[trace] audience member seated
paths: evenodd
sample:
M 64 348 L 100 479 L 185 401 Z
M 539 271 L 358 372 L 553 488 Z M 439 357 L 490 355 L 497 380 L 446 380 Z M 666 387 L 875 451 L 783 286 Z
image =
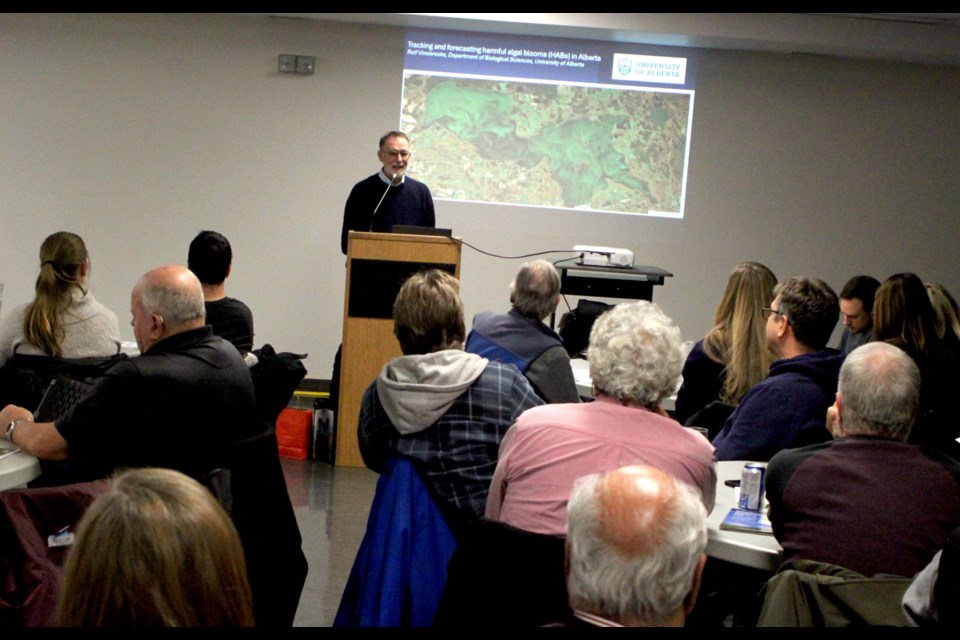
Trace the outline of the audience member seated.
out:
M 236 530 L 221 506 L 201 484 L 174 470 L 154 468 L 125 471 L 114 480 L 112 488 L 95 500 L 82 519 L 68 557 L 58 613 L 60 627 L 232 627 L 253 625 L 250 591 L 242 547 Z
M 696 343 L 687 358 L 682 371 L 683 383 L 677 394 L 674 416 L 682 424 L 716 400 L 729 405 L 737 405 L 749 389 L 767 377 L 769 368 L 774 358 L 767 344 L 764 318 L 762 309 L 774 296 L 773 291 L 777 283 L 776 277 L 766 266 L 755 262 L 743 262 L 730 273 L 725 291 L 715 313 L 714 326 L 705 337 Z
M 188 256 L 188 267 L 199 279 L 203 288 L 204 301 L 207 323 L 213 327 L 214 334 L 221 337 L 231 343 L 244 355 L 252 350 L 254 334 L 254 324 L 251 310 L 242 301 L 226 296 L 225 279 L 230 275 L 232 264 L 232 250 L 229 241 L 221 234 L 214 231 L 201 231 L 190 244 Z
M 75 234 L 63 231 L 47 236 L 40 248 L 40 272 L 37 278 L 35 298 L 32 302 L 15 308 L 0 324 L 0 366 L 16 353 L 35 355 L 47 355 L 63 358 L 105 357 L 119 354 L 121 341 L 117 315 L 97 301 L 86 286 L 90 272 L 90 259 L 83 240 Z
M 844 327 L 838 349 L 845 355 L 849 354 L 852 350 L 871 341 L 873 336 L 873 309 L 876 292 L 881 283 L 871 276 L 859 275 L 848 280 L 841 291 L 839 303 Z
M 701 434 L 678 424 L 661 409 L 660 402 L 676 390 L 682 361 L 679 330 L 657 305 L 645 301 L 619 305 L 596 320 L 590 336 L 590 370 L 596 401 L 582 404 L 547 405 L 526 411 L 509 431 L 500 447 L 500 455 L 490 488 L 485 517 L 538 533 L 561 535 L 566 531 L 567 501 L 575 479 L 588 474 L 609 471 L 627 464 L 646 464 L 659 468 L 696 488 L 709 512 L 715 500 L 716 471 L 712 446 Z
M 714 440 L 718 460 L 743 460 L 766 461 L 780 450 L 824 441 L 831 438 L 823 423 L 826 410 L 833 402 L 843 355 L 836 350 L 825 347 L 837 322 L 839 311 L 837 296 L 831 288 L 822 280 L 793 275 L 781 281 L 774 290 L 775 298 L 764 311 L 767 315 L 766 330 L 767 343 L 778 359 L 771 364 L 769 377 L 751 388 Z
M 276 441 L 269 426 L 258 422 L 252 377 L 240 354 L 205 326 L 202 290 L 198 278 L 184 267 L 169 265 L 149 271 L 136 283 L 131 296 L 132 325 L 141 356 L 120 361 L 98 379 L 90 393 L 61 420 L 34 424 L 29 410 L 9 404 L 0 413 L 1 435 L 40 460 L 66 462 L 73 481 L 106 477 L 119 468 L 156 466 L 176 469 L 201 481 L 217 468 L 230 470 L 234 508 L 232 514 L 246 550 L 258 626 L 291 625 L 307 570 L 300 535 L 279 464 Z
M 938 339 L 942 340 L 950 338 L 946 333 L 951 330 L 960 340 L 960 308 L 952 295 L 943 285 L 936 283 L 926 283 L 927 292 L 936 316 L 936 327 Z
M 467 339 L 466 351 L 497 361 L 515 365 L 528 379 L 539 396 L 549 403 L 580 402 L 568 354 L 559 336 L 542 321 L 555 312 L 560 299 L 560 275 L 553 264 L 545 260 L 539 260 L 523 265 L 511 285 L 511 310 L 503 315 L 484 311 L 474 318 L 473 327 Z
M 517 368 L 462 351 L 466 335 L 458 280 L 440 270 L 431 270 L 413 275 L 402 286 L 393 306 L 394 331 L 404 355 L 389 361 L 362 397 L 358 436 L 360 451 L 366 465 L 381 474 L 390 455 L 398 454 L 421 461 L 427 487 L 433 492 L 441 509 L 469 521 L 482 515 L 502 438 L 522 412 L 543 403 Z
M 901 273 L 889 277 L 878 290 L 876 298 L 874 339 L 892 344 L 902 349 L 913 358 L 919 368 L 922 381 L 919 414 L 908 442 L 935 447 L 960 461 L 960 445 L 956 440 L 960 435 L 960 393 L 960 339 L 951 332 L 945 332 L 942 340 L 938 337 L 935 312 L 921 279 L 911 273 Z
M 633 466 L 581 478 L 570 497 L 566 550 L 567 560 L 567 585 L 573 617 L 567 624 L 572 627 L 613 626 L 683 626 L 686 616 L 694 607 L 706 558 L 705 551 L 707 540 L 706 513 L 699 495 L 691 487 L 654 467 Z
M 835 406 L 829 410 L 827 421 L 834 441 L 780 452 L 767 465 L 766 488 L 774 534 L 782 546 L 784 562 L 805 559 L 837 565 L 868 577 L 881 574 L 911 577 L 923 568 L 960 522 L 960 464 L 935 450 L 906 444 L 917 411 L 920 393 L 920 376 L 917 366 L 904 352 L 886 343 L 870 343 L 851 352 L 841 370 Z

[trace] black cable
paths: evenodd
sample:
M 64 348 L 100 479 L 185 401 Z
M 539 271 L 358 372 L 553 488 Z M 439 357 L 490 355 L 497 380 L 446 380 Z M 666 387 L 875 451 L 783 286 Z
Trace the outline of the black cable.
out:
M 468 247 L 482 254 L 501 259 L 516 259 L 542 255 L 553 253 L 572 253 L 581 254 L 581 251 L 567 250 L 550 250 L 526 254 L 514 256 L 505 256 L 488 252 L 478 248 L 458 238 L 451 238 L 452 240 Z
M 583 252 L 574 250 L 550 250 L 520 255 L 514 256 L 504 256 L 488 252 L 480 249 L 460 239 L 451 237 L 452 240 L 468 247 L 482 254 L 501 259 L 517 259 L 553 253 L 574 253 L 583 256 Z M 569 312 L 572 310 L 566 296 L 561 293 L 562 298 Z M 556 265 L 557 263 L 575 259 L 576 258 L 569 258 L 556 261 L 552 264 Z

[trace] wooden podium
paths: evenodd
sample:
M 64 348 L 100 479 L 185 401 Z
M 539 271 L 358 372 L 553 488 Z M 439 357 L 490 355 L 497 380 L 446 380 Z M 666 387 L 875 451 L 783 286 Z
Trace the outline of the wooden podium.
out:
M 339 466 L 363 466 L 357 435 L 361 399 L 366 388 L 376 379 L 385 363 L 402 353 L 393 331 L 392 308 L 399 289 L 409 276 L 423 270 L 435 268 L 443 270 L 459 278 L 461 247 L 459 240 L 444 236 L 362 232 L 350 231 L 348 237 L 347 260 L 340 379 L 340 392 L 337 410 L 335 464 Z

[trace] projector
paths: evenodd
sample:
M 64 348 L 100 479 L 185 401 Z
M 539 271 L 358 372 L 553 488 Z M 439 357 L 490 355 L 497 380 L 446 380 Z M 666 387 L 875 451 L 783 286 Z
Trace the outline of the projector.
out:
M 632 267 L 634 263 L 634 253 L 628 249 L 620 248 L 598 246 L 574 245 L 573 250 L 580 253 L 579 264 L 589 266 L 601 266 Z

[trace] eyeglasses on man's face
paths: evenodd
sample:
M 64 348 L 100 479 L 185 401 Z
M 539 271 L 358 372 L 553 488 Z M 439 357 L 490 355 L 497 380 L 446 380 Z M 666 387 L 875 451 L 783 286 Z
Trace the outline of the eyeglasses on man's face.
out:
M 762 311 L 764 319 L 769 319 L 770 315 L 775 315 L 783 317 L 787 317 L 785 313 L 783 313 L 779 310 L 771 307 L 762 307 Z

